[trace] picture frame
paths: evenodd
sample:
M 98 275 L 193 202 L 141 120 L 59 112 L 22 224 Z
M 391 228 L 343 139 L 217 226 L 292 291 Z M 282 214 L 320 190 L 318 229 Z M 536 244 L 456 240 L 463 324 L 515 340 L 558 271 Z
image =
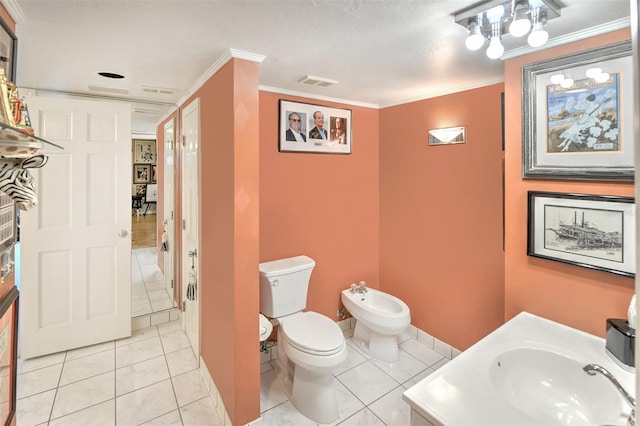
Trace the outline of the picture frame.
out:
M 156 140 L 134 140 L 134 163 L 149 164 L 154 164 L 157 162 L 156 151 Z
M 4 71 L 6 77 L 9 82 L 15 82 L 16 74 L 17 42 L 17 38 L 6 22 L 0 18 L 0 66 Z
M 429 130 L 429 138 L 428 143 L 431 147 L 431 145 L 466 144 L 466 130 L 464 126 L 460 126 L 456 127 L 453 127 Z
M 528 255 L 628 277 L 634 277 L 636 268 L 635 257 L 636 245 L 635 228 L 635 200 L 629 197 L 528 191 Z
M 335 154 L 352 154 L 352 111 L 348 109 L 343 109 L 297 102 L 279 99 L 279 152 L 305 152 Z M 321 131 L 317 128 L 318 123 L 322 126 Z M 319 117 L 323 119 L 316 121 Z
M 633 104 L 632 42 L 626 41 L 527 65 L 522 68 L 523 154 L 522 177 L 528 179 L 588 180 L 605 181 L 634 181 Z
M 157 183 L 157 164 L 156 166 L 155 164 L 151 166 L 151 183 Z
M 133 184 L 139 184 L 148 183 L 150 176 L 150 165 L 138 164 L 133 164 Z

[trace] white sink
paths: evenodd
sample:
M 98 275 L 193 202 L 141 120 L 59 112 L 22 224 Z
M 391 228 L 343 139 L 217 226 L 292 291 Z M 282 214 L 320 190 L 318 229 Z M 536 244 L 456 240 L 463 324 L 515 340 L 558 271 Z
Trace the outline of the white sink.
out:
M 458 425 L 625 425 L 631 408 L 611 382 L 600 374 L 592 376 L 583 371 L 584 366 L 592 363 L 600 365 L 609 371 L 631 395 L 635 395 L 635 374 L 625 371 L 606 355 L 604 339 L 528 313 L 522 312 L 439 369 L 403 393 L 403 399 L 410 404 L 413 418 L 423 418 L 412 424 Z
M 626 420 L 625 407 L 620 395 L 613 385 L 602 375 L 590 376 L 583 371 L 584 364 L 562 354 L 543 349 L 523 348 L 508 351 L 496 356 L 489 367 L 489 375 L 493 386 L 506 401 L 524 414 L 538 420 L 543 424 L 584 425 L 601 425 L 615 422 L 623 425 Z

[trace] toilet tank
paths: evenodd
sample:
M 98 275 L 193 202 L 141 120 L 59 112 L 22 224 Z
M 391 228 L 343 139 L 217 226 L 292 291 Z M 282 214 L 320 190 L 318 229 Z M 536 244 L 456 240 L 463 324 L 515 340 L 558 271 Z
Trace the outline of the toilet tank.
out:
M 306 306 L 307 291 L 312 270 L 315 265 L 315 261 L 307 256 L 298 256 L 261 263 L 259 264 L 260 280 L 260 312 L 272 318 L 276 318 L 292 314 L 303 310 Z

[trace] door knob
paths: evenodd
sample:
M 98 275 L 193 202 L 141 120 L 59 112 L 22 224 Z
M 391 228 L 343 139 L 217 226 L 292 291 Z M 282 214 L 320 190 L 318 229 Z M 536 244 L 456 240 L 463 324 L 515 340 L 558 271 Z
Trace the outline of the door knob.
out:
M 123 229 L 118 232 L 118 236 L 121 238 L 123 238 L 127 237 L 128 233 L 128 231 Z

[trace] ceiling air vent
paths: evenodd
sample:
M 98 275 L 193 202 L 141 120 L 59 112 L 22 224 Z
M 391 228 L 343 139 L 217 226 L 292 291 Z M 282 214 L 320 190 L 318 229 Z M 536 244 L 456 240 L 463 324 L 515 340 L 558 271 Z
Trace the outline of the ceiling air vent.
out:
M 88 88 L 89 90 L 98 92 L 109 93 L 125 95 L 129 94 L 129 91 L 127 89 L 123 89 L 110 87 L 106 87 L 89 85 Z
M 132 112 L 136 114 L 149 115 L 157 115 L 161 112 L 160 111 L 152 109 L 141 108 L 139 107 L 134 107 L 132 110 Z
M 298 80 L 298 82 L 315 86 L 326 87 L 334 85 L 338 83 L 338 81 L 326 78 L 319 77 L 308 75 Z
M 143 92 L 151 94 L 169 95 L 173 95 L 176 93 L 176 89 L 172 88 L 167 88 L 152 86 L 144 85 L 139 86 L 142 88 Z

